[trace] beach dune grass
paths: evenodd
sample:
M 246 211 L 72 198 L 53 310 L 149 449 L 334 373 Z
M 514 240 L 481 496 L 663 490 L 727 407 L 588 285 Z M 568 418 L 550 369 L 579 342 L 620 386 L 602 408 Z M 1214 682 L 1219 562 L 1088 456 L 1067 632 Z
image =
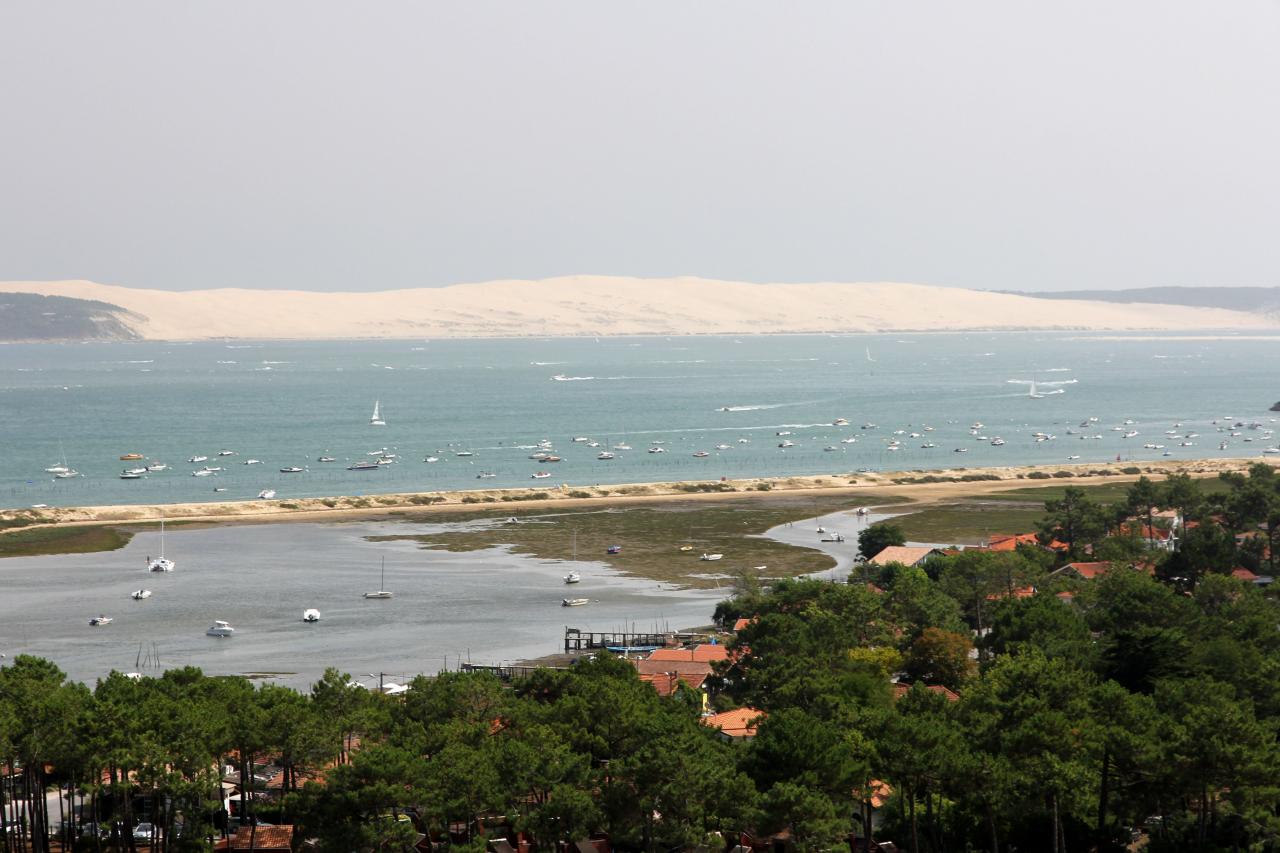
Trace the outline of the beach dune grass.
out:
M 0 537 L 0 557 L 14 557 L 97 552 L 117 550 L 128 544 L 133 534 L 115 527 L 105 526 L 43 527 L 9 532 Z
M 760 536 L 771 527 L 862 505 L 892 503 L 901 499 L 773 495 L 746 500 L 704 501 L 669 501 L 642 506 L 539 511 L 515 516 L 517 523 L 507 523 L 513 512 L 481 512 L 447 519 L 452 522 L 490 521 L 491 525 L 423 535 L 393 535 L 369 537 L 370 541 L 413 540 L 425 548 L 469 552 L 499 546 L 542 559 L 571 560 L 576 550 L 578 560 L 604 562 L 624 574 L 704 589 L 724 584 L 723 576 L 734 577 L 746 573 L 772 578 L 824 571 L 834 567 L 833 558 L 817 550 L 785 544 Z M 701 553 L 723 553 L 723 560 L 711 562 L 699 560 Z M 420 521 L 440 521 L 439 516 L 423 516 Z M 615 545 L 622 549 L 616 554 L 607 553 Z

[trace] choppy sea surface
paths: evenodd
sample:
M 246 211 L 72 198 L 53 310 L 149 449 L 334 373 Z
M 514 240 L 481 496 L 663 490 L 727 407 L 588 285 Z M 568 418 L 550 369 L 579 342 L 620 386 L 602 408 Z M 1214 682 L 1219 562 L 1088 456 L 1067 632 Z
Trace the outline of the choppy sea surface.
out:
M 0 506 L 121 504 L 246 499 L 272 488 L 280 498 L 462 488 L 571 485 L 967 466 L 1261 455 L 1273 425 L 1280 337 L 1000 333 L 976 334 L 311 342 L 13 345 L 0 347 Z M 347 471 L 350 463 L 373 460 L 383 449 L 396 460 L 373 470 Z M 562 461 L 544 464 L 529 458 L 545 438 Z M 121 480 L 123 468 L 167 464 L 139 479 Z M 59 480 L 45 470 L 64 461 L 81 476 Z M 375 401 L 386 426 L 369 425 Z M 142 462 L 120 461 L 125 453 L 144 454 Z

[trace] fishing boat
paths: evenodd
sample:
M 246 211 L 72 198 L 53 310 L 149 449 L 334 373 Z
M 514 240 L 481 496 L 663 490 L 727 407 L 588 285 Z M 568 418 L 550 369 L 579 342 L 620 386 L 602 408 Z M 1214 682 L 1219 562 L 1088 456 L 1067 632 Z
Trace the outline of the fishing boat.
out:
M 225 638 L 233 636 L 235 630 L 228 622 L 221 620 L 215 620 L 212 626 L 206 630 L 206 635 L 221 638 Z
M 89 624 L 92 626 L 104 626 L 113 622 L 113 618 L 105 615 L 98 615 L 100 616 L 93 617 L 89 619 Z
M 389 591 L 385 589 L 385 557 L 383 557 L 382 562 L 380 586 L 379 590 L 375 591 L 366 592 L 362 595 L 366 599 L 389 599 L 393 597 L 393 592 Z
M 702 561 L 717 561 L 722 559 L 724 555 L 717 553 L 704 553 L 698 558 Z
M 147 559 L 148 571 L 153 572 L 166 573 L 174 571 L 176 565 L 174 561 L 165 558 L 165 521 L 162 517 L 160 521 L 160 553 L 159 557 L 152 559 L 149 555 Z
M 380 401 L 376 400 L 370 420 L 370 426 L 384 426 L 387 424 L 380 414 Z
M 314 623 L 320 621 L 320 610 L 313 608 L 309 608 L 303 611 L 302 621 L 306 623 Z
M 570 571 L 563 579 L 565 584 L 575 584 L 581 582 L 581 577 L 579 573 L 575 571 Z
M 589 599 L 585 598 L 566 598 L 562 600 L 562 606 L 567 607 L 576 607 L 585 605 L 589 603 Z

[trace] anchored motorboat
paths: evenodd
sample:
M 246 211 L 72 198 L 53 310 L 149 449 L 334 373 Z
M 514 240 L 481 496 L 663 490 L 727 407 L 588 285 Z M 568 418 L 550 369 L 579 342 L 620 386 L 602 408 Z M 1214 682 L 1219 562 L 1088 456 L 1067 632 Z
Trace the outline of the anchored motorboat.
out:
M 226 637 L 230 637 L 234 634 L 235 630 L 228 622 L 221 620 L 215 620 L 212 626 L 205 632 L 209 636 L 222 638 Z
M 565 584 L 575 584 L 581 582 L 581 577 L 579 573 L 575 571 L 570 571 L 563 579 Z
M 703 553 L 699 559 L 703 561 L 717 561 L 722 559 L 724 555 L 717 553 Z
M 562 606 L 567 607 L 576 607 L 585 605 L 589 603 L 589 599 L 585 598 L 566 598 L 562 600 Z

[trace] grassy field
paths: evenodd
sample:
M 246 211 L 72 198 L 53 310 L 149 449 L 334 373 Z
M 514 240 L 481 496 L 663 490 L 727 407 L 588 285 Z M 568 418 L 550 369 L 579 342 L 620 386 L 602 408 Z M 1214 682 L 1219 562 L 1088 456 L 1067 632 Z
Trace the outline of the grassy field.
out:
M 758 537 L 773 526 L 868 504 L 894 503 L 894 499 L 777 496 L 738 501 L 730 499 L 713 503 L 673 501 L 634 507 L 550 511 L 520 515 L 520 524 L 505 524 L 513 508 L 448 517 L 447 522 L 491 520 L 498 526 L 428 535 L 370 537 L 371 541 L 415 539 L 425 548 L 468 551 L 510 544 L 516 552 L 541 558 L 571 560 L 575 549 L 579 559 L 601 561 L 626 574 L 691 586 L 709 587 L 717 585 L 717 579 L 698 575 L 737 575 L 745 571 L 772 578 L 826 570 L 834 565 L 830 557 L 820 552 Z M 709 563 L 698 558 L 703 552 L 724 554 L 723 560 Z M 621 553 L 612 556 L 606 552 L 610 545 L 621 545 Z M 423 521 L 443 521 L 440 516 L 425 516 Z M 766 570 L 754 573 L 753 566 L 767 566 Z M 682 545 L 692 546 L 689 552 L 680 551 Z
M 0 536 L 0 557 L 34 556 L 56 554 L 87 553 L 116 550 L 128 544 L 134 534 L 109 526 L 94 526 L 90 527 L 47 527 L 10 532 Z

